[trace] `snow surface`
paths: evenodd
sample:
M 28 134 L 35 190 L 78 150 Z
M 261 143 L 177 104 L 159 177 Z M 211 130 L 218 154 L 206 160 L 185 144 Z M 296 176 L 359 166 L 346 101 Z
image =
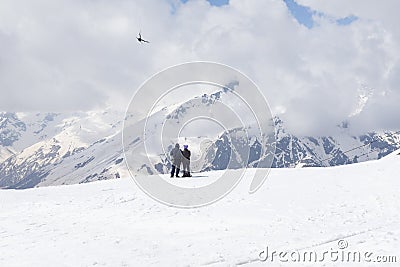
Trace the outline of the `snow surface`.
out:
M 247 194 L 254 168 L 247 171 L 244 179 L 231 193 L 219 202 L 202 208 L 190 209 L 178 209 L 159 204 L 140 191 L 131 178 L 125 178 L 78 185 L 44 187 L 22 190 L 0 190 L 0 266 L 181 266 L 196 265 L 225 266 L 229 265 L 274 266 L 398 266 L 400 259 L 400 182 L 398 174 L 400 170 L 400 156 L 398 151 L 380 160 L 338 167 L 293 169 L 273 169 L 265 184 L 254 195 Z M 339 239 L 347 241 L 349 251 L 369 251 L 376 255 L 397 255 L 397 263 L 388 264 L 368 263 L 357 263 L 349 264 L 334 262 L 292 264 L 278 262 L 258 261 L 258 254 L 267 246 L 272 250 L 283 251 L 321 251 L 337 249 Z M 213 179 L 220 172 L 208 172 L 191 179 L 181 179 L 182 183 L 202 184 L 204 179 Z M 178 178 L 173 183 L 180 183 Z

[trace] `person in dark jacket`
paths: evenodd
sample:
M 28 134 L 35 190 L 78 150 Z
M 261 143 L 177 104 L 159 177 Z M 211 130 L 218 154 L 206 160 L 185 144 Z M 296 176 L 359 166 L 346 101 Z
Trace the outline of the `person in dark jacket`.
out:
M 174 146 L 176 147 L 172 149 L 170 153 L 172 162 L 171 177 L 171 178 L 174 177 L 174 173 L 178 178 L 179 176 L 180 168 L 182 160 L 182 155 L 179 144 L 178 143 Z M 176 174 L 175 173 L 176 172 Z
M 188 145 L 184 145 L 184 151 L 183 149 L 182 154 L 183 158 L 182 156 L 183 173 L 183 177 L 192 177 L 192 175 L 190 173 L 190 159 L 191 153 L 189 149 L 188 151 Z

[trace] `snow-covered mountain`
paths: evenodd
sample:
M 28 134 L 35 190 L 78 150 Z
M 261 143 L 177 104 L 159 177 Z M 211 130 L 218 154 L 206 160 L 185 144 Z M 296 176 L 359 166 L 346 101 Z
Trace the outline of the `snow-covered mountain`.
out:
M 99 112 L 83 112 L 71 114 L 52 114 L 0 113 L 1 127 L 1 151 L 2 161 L 0 165 L 0 187 L 23 188 L 46 185 L 79 183 L 97 180 L 116 178 L 120 178 L 119 167 L 123 161 L 120 134 L 123 115 L 108 110 Z
M 43 113 L 0 113 L 0 188 L 25 188 L 51 185 L 83 183 L 98 180 L 118 178 L 127 174 L 122 145 L 122 130 L 124 114 L 109 110 L 102 111 L 80 112 L 71 114 Z M 381 158 L 400 147 L 400 134 L 392 132 L 371 132 L 357 136 L 351 135 L 345 127 L 338 127 L 338 131 L 330 136 L 296 136 L 287 131 L 283 122 L 278 118 L 274 118 L 276 129 L 276 147 L 272 167 L 278 168 L 287 167 L 309 167 L 342 165 Z M 228 138 L 229 133 L 244 130 L 239 128 L 233 128 L 226 132 L 221 132 L 213 136 L 194 136 L 177 140 L 170 140 L 166 147 L 168 152 L 175 142 L 188 143 L 192 149 L 193 157 L 201 160 L 193 161 L 193 168 L 199 171 L 219 170 L 229 168 L 239 168 L 242 164 L 257 168 L 263 146 L 257 138 L 244 141 L 233 135 Z M 152 114 L 148 120 L 150 126 L 146 131 L 155 132 L 160 130 L 165 118 L 179 118 L 201 103 L 209 104 L 221 97 L 217 94 L 205 95 L 187 102 L 178 108 L 164 107 Z M 154 174 L 154 172 L 167 173 L 170 167 L 167 155 L 158 148 L 163 146 L 155 141 L 149 140 L 153 147 L 151 159 L 152 167 L 142 163 L 137 171 L 141 173 Z M 142 141 L 140 136 L 144 121 L 132 126 L 130 147 L 134 146 Z M 246 144 L 249 154 L 247 163 L 232 149 L 231 142 Z
M 330 136 L 296 136 L 290 133 L 285 130 L 284 123 L 280 120 L 276 118 L 277 143 L 277 147 L 274 164 L 274 167 L 318 167 L 335 166 L 356 163 L 371 160 L 379 159 L 391 153 L 400 147 L 400 133 L 392 131 L 373 131 L 360 135 L 354 135 L 349 132 L 347 127 L 338 126 L 337 131 Z
M 276 132 L 276 147 L 274 159 L 272 164 L 272 168 L 302 167 L 322 167 L 343 165 L 379 159 L 400 148 L 400 133 L 391 131 L 383 131 L 371 132 L 357 136 L 352 135 L 342 128 L 338 128 L 336 134 L 329 136 L 296 136 L 285 130 L 284 124 L 279 118 L 275 118 Z M 220 170 L 225 169 L 228 165 L 229 158 L 232 152 L 229 140 L 226 133 L 222 133 L 219 138 L 215 141 L 206 158 L 212 159 L 202 170 Z M 253 140 L 250 144 L 250 152 L 248 164 L 251 167 L 256 167 L 260 155 L 261 145 L 258 140 Z

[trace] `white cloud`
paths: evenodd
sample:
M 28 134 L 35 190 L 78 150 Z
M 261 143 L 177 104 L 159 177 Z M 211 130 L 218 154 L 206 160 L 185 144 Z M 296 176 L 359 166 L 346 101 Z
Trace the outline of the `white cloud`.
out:
M 230 65 L 244 72 L 258 84 L 268 99 L 274 112 L 283 118 L 291 129 L 304 134 L 329 132 L 344 120 L 350 120 L 350 125 L 360 130 L 380 128 L 400 128 L 400 122 L 394 118 L 399 97 L 399 49 L 400 33 L 396 11 L 400 8 L 400 1 L 380 1 L 378 9 L 375 1 L 346 1 L 298 0 L 302 4 L 335 17 L 356 16 L 360 18 L 346 27 L 318 17 L 318 26 L 308 29 L 298 24 L 282 0 L 254 1 L 231 0 L 229 5 L 215 8 L 205 1 L 192 0 L 183 5 L 178 1 L 70 1 L 64 0 L 52 1 L 4 0 L 0 4 L 0 110 L 45 110 L 87 109 L 109 103 L 124 110 L 132 93 L 149 76 L 171 65 L 193 60 L 210 60 Z M 371 88 L 371 94 L 360 110 L 360 89 L 364 86 Z M 135 37 L 139 29 L 151 44 L 137 44 Z M 350 117 L 356 109 L 358 114 Z

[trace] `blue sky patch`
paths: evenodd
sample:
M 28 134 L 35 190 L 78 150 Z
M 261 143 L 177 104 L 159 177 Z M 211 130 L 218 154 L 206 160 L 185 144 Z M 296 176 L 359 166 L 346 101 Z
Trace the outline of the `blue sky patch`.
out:
M 348 25 L 357 20 L 358 18 L 355 16 L 352 15 L 344 18 L 338 19 L 337 18 L 336 23 L 339 25 Z
M 298 21 L 298 23 L 303 25 L 307 27 L 307 28 L 311 28 L 314 26 L 313 15 L 316 13 L 311 8 L 304 6 L 300 5 L 293 0 L 284 0 L 284 1 L 293 17 Z
M 229 4 L 229 0 L 206 0 L 213 6 L 220 6 L 227 5 Z M 185 3 L 189 0 L 181 0 L 182 3 Z
M 344 18 L 340 18 L 338 19 L 325 14 L 314 10 L 309 7 L 298 4 L 295 0 L 283 0 L 292 15 L 297 21 L 300 24 L 310 29 L 314 27 L 315 23 L 313 19 L 313 16 L 317 15 L 318 16 L 324 17 L 337 24 L 345 26 L 350 24 L 358 19 L 356 16 L 351 15 Z
M 220 6 L 227 5 L 229 4 L 229 0 L 207 0 L 211 5 L 216 6 Z

